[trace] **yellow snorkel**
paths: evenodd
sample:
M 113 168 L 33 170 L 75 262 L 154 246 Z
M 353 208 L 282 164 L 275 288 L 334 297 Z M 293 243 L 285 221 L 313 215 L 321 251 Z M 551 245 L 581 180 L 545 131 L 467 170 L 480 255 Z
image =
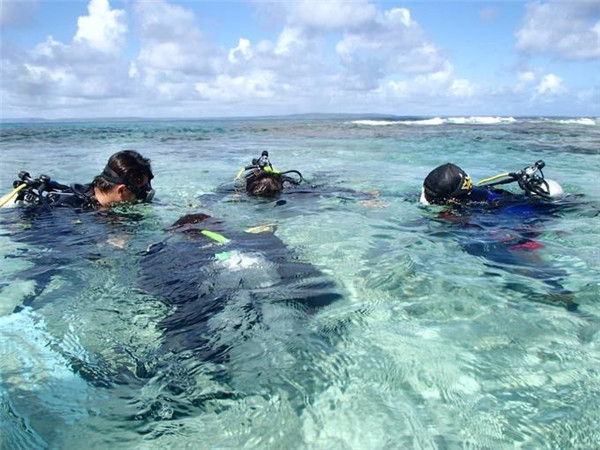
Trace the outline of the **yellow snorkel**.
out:
M 235 181 L 242 179 L 244 173 L 247 172 L 245 178 L 246 184 L 260 177 L 267 175 L 272 175 L 278 178 L 282 183 L 286 182 L 294 185 L 298 185 L 304 181 L 302 174 L 299 171 L 295 170 L 282 171 L 275 169 L 269 159 L 269 155 L 267 151 L 263 151 L 260 158 L 252 159 L 252 164 L 240 169 L 235 178 Z M 298 178 L 293 177 L 286 175 L 292 173 L 297 174 Z
M 239 180 L 244 172 L 247 170 L 249 170 L 245 167 L 241 169 L 240 170 L 235 178 L 235 180 Z
M 201 233 L 202 234 L 207 237 L 219 243 L 223 244 L 229 242 L 229 239 L 222 235 L 218 233 L 208 230 L 202 230 Z
M 17 187 L 10 193 L 6 195 L 1 199 L 0 200 L 0 208 L 4 207 L 12 198 L 18 194 L 21 190 L 27 186 L 27 183 L 23 183 Z
M 546 180 L 542 171 L 546 163 L 542 160 L 538 160 L 532 166 L 526 167 L 516 172 L 511 172 L 499 174 L 482 180 L 478 182 L 479 186 L 485 184 L 489 187 L 517 182 L 520 188 L 528 195 L 536 195 L 542 198 L 549 200 L 561 198 L 565 194 L 562 188 L 558 183 L 553 180 Z
M 493 176 L 479 181 L 477 184 L 479 186 L 483 185 L 502 178 L 510 177 L 510 173 L 506 172 L 508 173 L 504 173 Z

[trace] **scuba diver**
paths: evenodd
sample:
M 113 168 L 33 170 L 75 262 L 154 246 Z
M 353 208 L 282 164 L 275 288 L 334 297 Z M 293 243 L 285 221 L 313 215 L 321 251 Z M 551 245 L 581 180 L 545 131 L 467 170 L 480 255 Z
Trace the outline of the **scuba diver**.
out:
M 545 166 L 544 161 L 539 160 L 534 165 L 515 172 L 503 173 L 480 181 L 477 186 L 473 186 L 473 182 L 467 173 L 459 167 L 451 163 L 444 164 L 436 168 L 428 174 L 423 183 L 421 202 L 425 204 L 480 203 L 487 203 L 491 205 L 497 205 L 504 199 L 517 197 L 508 191 L 495 188 L 495 186 L 517 182 L 519 186 L 524 192 L 525 196 L 545 200 L 556 200 L 564 197 L 564 191 L 558 183 L 544 177 L 542 170 Z
M 427 205 L 445 205 L 450 206 L 439 213 L 436 220 L 453 226 L 460 245 L 468 253 L 485 259 L 485 265 L 542 281 L 550 289 L 549 293 L 540 295 L 524 285 L 510 284 L 511 289 L 525 292 L 530 298 L 545 301 L 560 301 L 570 310 L 575 310 L 577 306 L 573 299 L 573 293 L 563 287 L 562 281 L 567 275 L 566 271 L 551 266 L 543 262 L 538 250 L 545 245 L 537 239 L 541 234 L 540 227 L 544 222 L 557 217 L 559 212 L 566 210 L 565 195 L 561 186 L 555 181 L 545 178 L 542 170 L 546 165 L 541 159 L 534 164 L 516 172 L 507 172 L 482 180 L 475 186 L 468 174 L 457 165 L 449 163 L 437 167 L 428 174 L 423 183 L 420 203 Z M 516 183 L 523 192 L 518 194 L 496 187 Z
M 125 150 L 116 153 L 111 156 L 101 174 L 97 175 L 90 184 L 73 184 L 69 186 L 56 182 L 46 175 L 41 175 L 37 178 L 32 178 L 28 172 L 23 171 L 19 173 L 18 178 L 13 184 L 14 190 L 0 201 L 0 207 L 5 206 L 14 197 L 14 203 L 19 204 L 46 208 L 51 207 L 68 207 L 84 211 L 105 208 L 121 203 L 150 202 L 154 196 L 154 191 L 151 185 L 153 177 L 150 160 L 132 150 Z
M 317 184 L 309 183 L 298 170 L 280 171 L 274 168 L 269 158 L 269 154 L 266 150 L 261 153 L 260 158 L 254 158 L 250 165 L 243 167 L 238 173 L 233 184 L 228 183 L 218 187 L 214 193 L 204 194 L 201 198 L 205 206 L 222 200 L 225 196 L 228 202 L 236 202 L 244 201 L 240 193 L 244 193 L 251 197 L 258 197 L 269 201 L 273 200 L 274 206 L 280 206 L 288 204 L 285 197 L 294 199 L 294 208 L 298 209 L 300 201 L 310 201 L 311 207 L 303 209 L 303 215 L 314 209 L 314 199 L 335 199 L 343 203 L 350 202 L 357 202 L 366 207 L 387 207 L 386 203 L 376 200 L 379 195 L 378 191 L 363 192 L 343 187 L 319 183 Z
M 138 361 L 136 355 L 135 374 L 126 377 L 129 384 L 165 385 L 150 401 L 153 406 L 138 417 L 144 420 L 160 420 L 159 409 L 168 408 L 177 416 L 189 415 L 210 405 L 225 407 L 232 400 L 259 392 L 264 394 L 266 386 L 279 385 L 278 380 L 302 374 L 302 379 L 310 380 L 320 375 L 306 363 L 306 354 L 332 354 L 335 350 L 333 336 L 316 327 L 312 318 L 317 311 L 343 298 L 342 290 L 337 283 L 310 263 L 303 261 L 267 227 L 257 227 L 245 230 L 230 229 L 220 220 L 201 213 L 183 216 L 166 229 L 167 236 L 140 255 L 138 289 L 145 295 L 164 303 L 169 312 L 158 322 L 157 330 L 161 331 L 160 345 L 150 356 Z M 97 380 L 91 375 L 87 381 L 101 385 L 110 385 L 123 377 L 109 370 Z M 209 386 L 202 385 L 198 373 L 204 374 L 211 381 Z
M 12 242 L 28 244 L 25 248 L 20 248 L 17 255 L 8 255 L 7 258 L 16 258 L 33 263 L 31 267 L 19 273 L 19 278 L 34 282 L 34 288 L 14 307 L 16 311 L 33 304 L 51 282 L 73 264 L 98 261 L 104 259 L 98 250 L 105 247 L 107 251 L 114 251 L 115 247 L 122 248 L 144 216 L 133 212 L 114 211 L 110 206 L 150 201 L 155 194 L 150 183 L 153 177 L 150 161 L 134 150 L 124 150 L 112 155 L 101 173 L 88 184 L 75 184 L 68 186 L 57 182 L 45 175 L 33 179 L 27 172 L 21 172 L 14 184 L 15 189 L 0 202 L 0 206 L 6 205 L 14 198 L 14 204 L 24 207 L 3 209 L 0 215 L 0 228 L 7 231 Z
M 169 236 L 159 243 L 150 246 L 142 256 L 141 262 L 142 286 L 145 291 L 176 307 L 174 313 L 163 322 L 170 351 L 182 348 L 189 350 L 196 349 L 209 359 L 214 353 L 221 354 L 223 349 L 215 349 L 212 345 L 216 340 L 214 334 L 206 332 L 218 313 L 241 302 L 247 311 L 254 310 L 253 314 L 261 315 L 260 311 L 267 303 L 292 305 L 296 311 L 302 310 L 308 314 L 337 300 L 342 297 L 336 285 L 315 267 L 300 260 L 275 234 L 272 226 L 255 227 L 242 231 L 226 230 L 222 221 L 202 213 L 183 216 L 167 229 Z
M 286 183 L 293 186 L 299 186 L 304 180 L 302 174 L 296 170 L 290 170 L 282 172 L 274 168 L 269 159 L 268 151 L 264 150 L 259 158 L 252 159 L 252 163 L 240 170 L 235 179 L 239 181 L 244 174 L 245 189 L 248 194 L 257 196 L 270 197 L 274 196 L 282 192 Z M 294 173 L 297 177 L 289 175 Z

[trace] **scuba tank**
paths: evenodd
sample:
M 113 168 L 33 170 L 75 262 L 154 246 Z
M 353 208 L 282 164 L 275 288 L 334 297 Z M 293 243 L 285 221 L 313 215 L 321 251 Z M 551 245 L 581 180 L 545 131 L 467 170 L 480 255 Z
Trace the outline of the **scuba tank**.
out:
M 296 170 L 290 170 L 282 172 L 274 168 L 269 158 L 269 153 L 265 149 L 259 158 L 253 158 L 251 164 L 241 169 L 236 176 L 236 180 L 240 179 L 245 172 L 244 178 L 246 183 L 265 174 L 270 174 L 276 176 L 283 182 L 287 182 L 294 185 L 298 185 L 304 181 L 302 174 Z M 288 174 L 293 174 L 297 174 L 298 178 L 289 176 Z
M 478 186 L 484 185 L 489 187 L 517 182 L 520 188 L 524 191 L 527 196 L 537 196 L 549 200 L 556 200 L 565 196 L 564 191 L 558 182 L 550 179 L 546 179 L 542 170 L 545 166 L 544 160 L 538 160 L 533 165 L 515 172 L 504 173 L 481 180 L 478 184 Z

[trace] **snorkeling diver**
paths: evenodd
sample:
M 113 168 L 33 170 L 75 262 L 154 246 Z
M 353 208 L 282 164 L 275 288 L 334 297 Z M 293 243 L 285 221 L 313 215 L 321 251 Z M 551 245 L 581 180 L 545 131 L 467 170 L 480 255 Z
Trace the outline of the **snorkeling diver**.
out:
M 265 149 L 259 158 L 252 159 L 252 163 L 240 170 L 235 179 L 238 180 L 244 175 L 245 189 L 248 194 L 257 196 L 270 197 L 274 196 L 282 192 L 286 183 L 297 186 L 304 181 L 302 174 L 296 170 L 290 170 L 282 172 L 274 168 L 269 159 L 269 153 Z M 289 176 L 296 173 L 297 177 Z
M 46 207 L 68 207 L 80 210 L 91 210 L 109 207 L 121 203 L 150 202 L 154 196 L 154 190 L 150 184 L 153 177 L 150 161 L 134 150 L 126 150 L 115 153 L 111 156 L 101 174 L 97 175 L 90 184 L 73 184 L 69 186 L 56 182 L 46 175 L 41 175 L 37 178 L 32 178 L 28 172 L 23 171 L 18 174 L 18 179 L 13 182 L 14 190 L 0 201 L 0 207 L 5 206 L 14 197 L 14 203 L 27 206 Z
M 423 183 L 421 201 L 424 205 L 445 205 L 449 207 L 438 213 L 436 220 L 458 228 L 455 233 L 463 250 L 475 256 L 485 258 L 486 266 L 498 268 L 503 271 L 526 276 L 540 281 L 550 288 L 549 293 L 541 295 L 523 283 L 510 283 L 510 289 L 527 293 L 529 298 L 545 301 L 560 301 L 570 310 L 575 310 L 577 306 L 573 299 L 573 293 L 562 286 L 562 279 L 568 275 L 566 271 L 544 263 L 537 251 L 545 245 L 536 239 L 541 235 L 540 225 L 552 218 L 556 218 L 558 212 L 565 209 L 564 191 L 557 182 L 545 178 L 542 170 L 545 166 L 545 162 L 541 160 L 516 172 L 507 172 L 481 180 L 476 187 L 468 174 L 457 165 L 449 163 L 437 167 L 428 174 Z M 523 193 L 519 194 L 495 187 L 515 183 L 522 189 Z

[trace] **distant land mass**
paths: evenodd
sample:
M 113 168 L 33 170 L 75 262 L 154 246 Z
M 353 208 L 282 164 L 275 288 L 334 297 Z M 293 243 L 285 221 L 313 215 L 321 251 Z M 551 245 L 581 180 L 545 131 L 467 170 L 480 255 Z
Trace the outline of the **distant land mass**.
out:
M 51 123 L 62 122 L 103 122 L 107 121 L 116 122 L 145 121 L 163 121 L 167 120 L 172 121 L 209 120 L 246 120 L 259 119 L 263 120 L 302 119 L 308 120 L 315 119 L 382 119 L 393 120 L 423 117 L 421 116 L 401 116 L 389 114 L 367 113 L 362 114 L 352 113 L 305 113 L 303 114 L 277 115 L 253 116 L 192 117 L 108 117 L 86 118 L 67 118 L 49 119 L 36 117 L 20 118 L 0 118 L 0 123 L 40 123 L 47 122 Z

